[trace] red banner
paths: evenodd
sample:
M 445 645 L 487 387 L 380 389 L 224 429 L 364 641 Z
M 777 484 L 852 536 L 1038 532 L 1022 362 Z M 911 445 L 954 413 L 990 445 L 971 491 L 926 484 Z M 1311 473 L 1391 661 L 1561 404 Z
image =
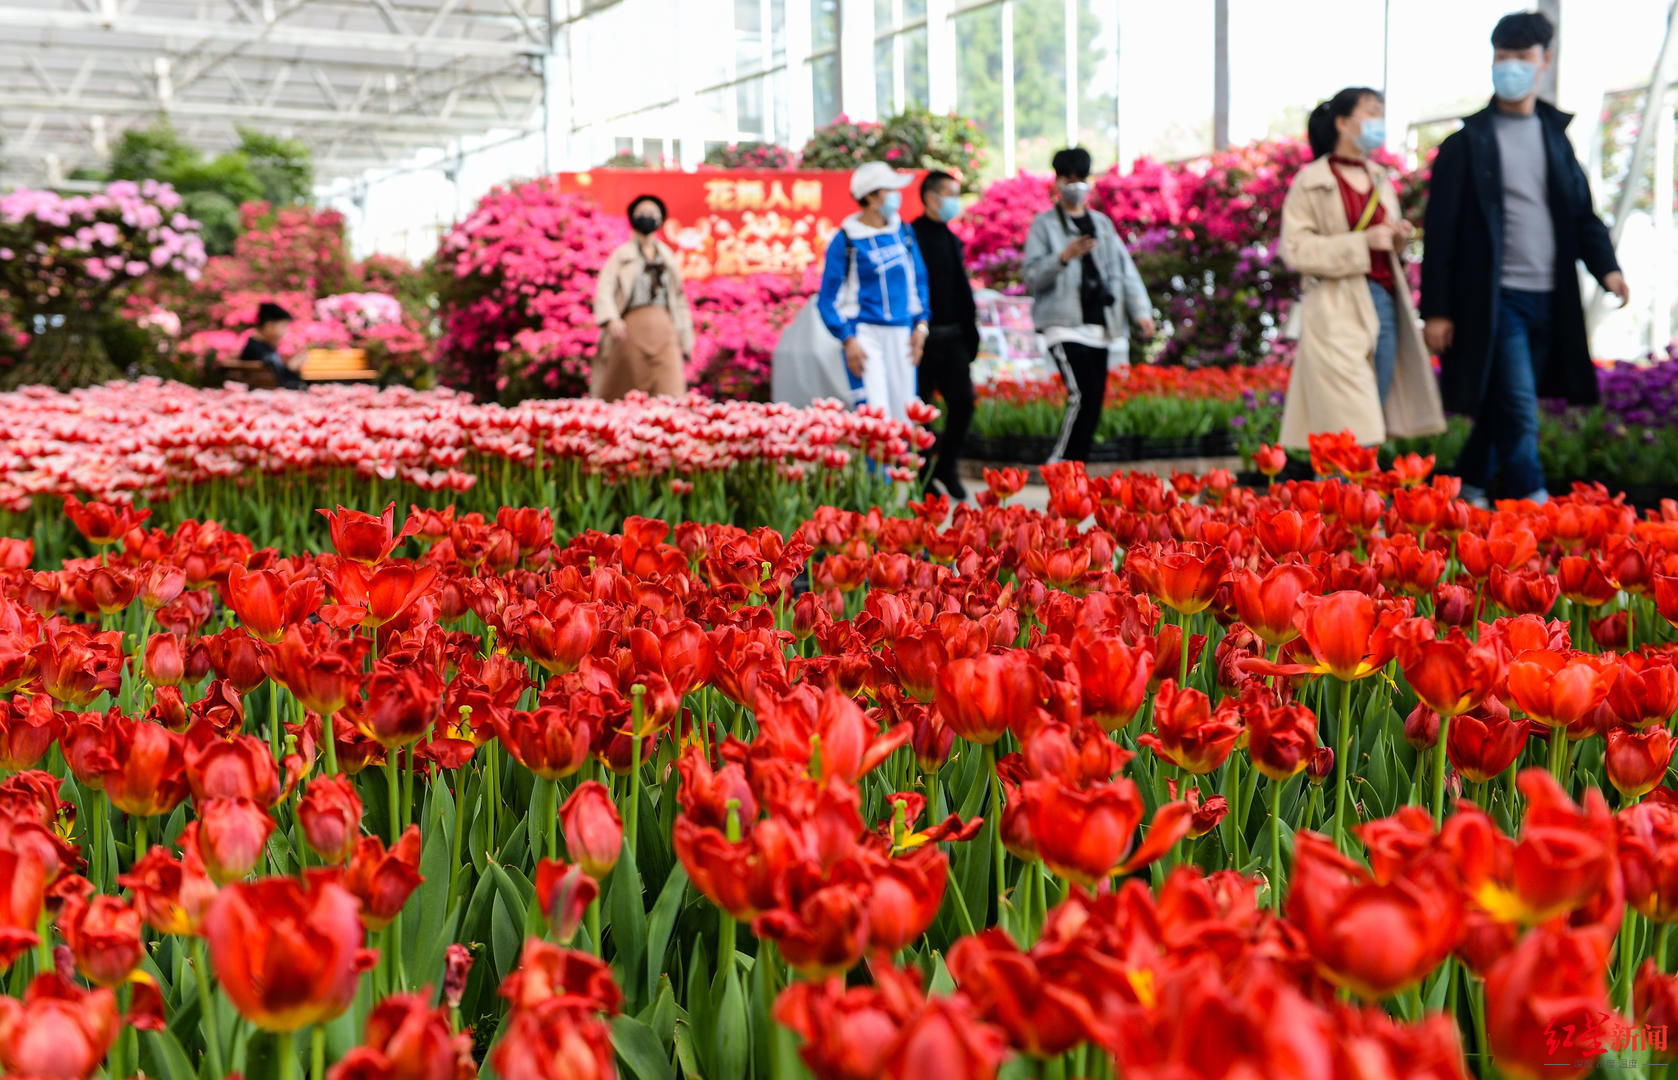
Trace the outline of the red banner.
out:
M 859 208 L 849 192 L 849 171 L 767 171 L 763 170 L 680 172 L 659 170 L 599 169 L 556 175 L 560 190 L 588 195 L 607 213 L 626 213 L 632 198 L 652 194 L 664 202 L 670 214 L 659 236 L 679 255 L 682 274 L 689 280 L 763 273 L 798 273 L 819 263 L 840 223 Z M 902 216 L 909 221 L 920 214 L 919 171 L 915 182 L 903 190 Z

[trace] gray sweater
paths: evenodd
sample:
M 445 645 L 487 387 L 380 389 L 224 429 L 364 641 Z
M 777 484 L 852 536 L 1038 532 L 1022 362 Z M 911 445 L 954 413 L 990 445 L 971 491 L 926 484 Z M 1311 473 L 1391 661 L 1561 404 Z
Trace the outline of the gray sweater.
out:
M 1036 216 L 1031 225 L 1023 254 L 1023 279 L 1033 298 L 1033 319 L 1039 332 L 1052 327 L 1076 327 L 1084 324 L 1080 294 L 1082 259 L 1063 264 L 1059 254 L 1077 235 L 1075 226 L 1064 229 L 1057 210 L 1051 209 Z M 1129 322 L 1152 314 L 1152 304 L 1135 264 L 1121 242 L 1110 219 L 1101 212 L 1091 209 L 1097 243 L 1093 254 L 1106 286 L 1116 299 L 1106 310 L 1106 328 L 1110 337 L 1122 340 L 1129 338 Z

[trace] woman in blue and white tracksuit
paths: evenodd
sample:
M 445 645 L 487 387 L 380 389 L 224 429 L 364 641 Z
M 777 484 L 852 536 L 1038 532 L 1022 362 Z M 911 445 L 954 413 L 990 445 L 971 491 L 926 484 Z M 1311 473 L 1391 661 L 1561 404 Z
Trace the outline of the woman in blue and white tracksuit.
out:
M 901 220 L 901 190 L 913 181 L 912 174 L 900 173 L 881 161 L 860 166 L 851 177 L 851 192 L 862 210 L 846 218 L 828 246 L 817 308 L 827 329 L 843 343 L 854 404 L 869 403 L 882 406 L 890 417 L 906 422 L 908 403 L 916 396 L 914 372 L 927 336 L 929 301 L 925 266 L 912 230 Z

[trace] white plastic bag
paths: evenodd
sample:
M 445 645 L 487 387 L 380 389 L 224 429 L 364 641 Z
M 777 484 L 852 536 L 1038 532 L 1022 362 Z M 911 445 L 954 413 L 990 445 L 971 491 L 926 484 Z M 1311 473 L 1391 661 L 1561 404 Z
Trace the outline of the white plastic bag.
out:
M 840 342 L 828 331 L 819 314 L 816 298 L 812 297 L 797 316 L 782 332 L 772 357 L 772 400 L 804 408 L 817 399 L 830 398 L 850 404 L 853 396 Z

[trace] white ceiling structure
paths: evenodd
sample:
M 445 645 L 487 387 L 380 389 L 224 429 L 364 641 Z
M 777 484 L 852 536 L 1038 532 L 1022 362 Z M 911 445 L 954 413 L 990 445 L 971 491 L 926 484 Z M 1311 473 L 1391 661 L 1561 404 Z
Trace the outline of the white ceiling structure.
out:
M 0 186 L 57 182 L 80 166 L 101 166 L 120 132 L 167 116 L 189 143 L 212 153 L 237 145 L 236 126 L 301 139 L 313 149 L 317 180 L 342 177 L 405 160 L 421 147 L 442 147 L 463 136 L 542 129 L 543 70 L 566 5 L 558 0 L 0 0 Z

